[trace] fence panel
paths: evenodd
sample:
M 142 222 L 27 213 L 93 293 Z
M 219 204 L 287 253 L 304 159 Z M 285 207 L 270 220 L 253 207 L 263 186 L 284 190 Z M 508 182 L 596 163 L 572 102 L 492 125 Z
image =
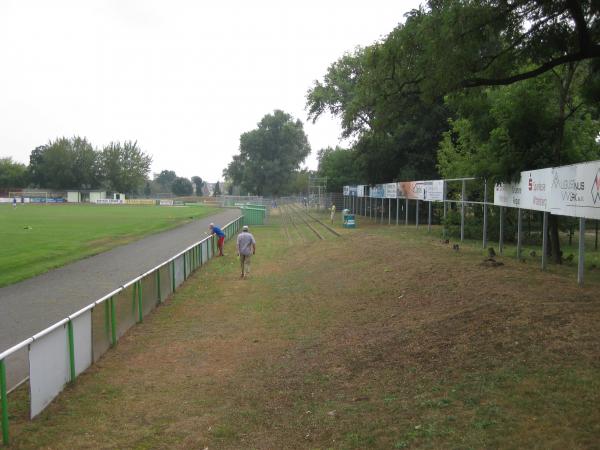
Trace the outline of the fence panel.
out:
M 74 363 L 76 377 L 92 365 L 92 311 L 88 310 L 72 320 L 74 349 Z
M 134 288 L 135 284 L 133 284 L 122 291 L 113 297 L 116 313 L 116 320 L 117 334 L 119 338 L 125 334 L 129 328 L 137 322 L 138 313 L 137 306 L 137 296 L 135 296 Z
M 92 341 L 93 359 L 95 363 L 110 347 L 111 343 L 110 305 L 108 300 L 107 300 L 93 308 L 91 313 Z
M 209 240 L 205 240 L 201 245 L 201 250 L 202 264 L 205 264 L 208 260 L 208 254 Z
M 160 285 L 161 301 L 165 301 L 172 292 L 172 283 L 171 264 L 166 264 L 157 270 L 160 274 Z M 157 283 L 159 282 L 157 279 Z
M 143 316 L 145 316 L 149 313 L 155 308 L 158 303 L 158 291 L 157 287 L 156 276 L 154 272 L 153 272 L 142 279 L 140 284 L 142 289 L 142 308 Z
M 174 260 L 175 274 L 175 287 L 179 286 L 183 283 L 184 279 L 184 263 L 183 259 L 184 255 L 181 255 Z
M 65 323 L 39 339 L 34 340 L 30 345 L 29 353 L 30 369 L 30 399 L 31 403 L 30 414 L 32 419 L 42 411 L 61 391 L 70 378 L 70 371 L 68 345 L 67 327 Z

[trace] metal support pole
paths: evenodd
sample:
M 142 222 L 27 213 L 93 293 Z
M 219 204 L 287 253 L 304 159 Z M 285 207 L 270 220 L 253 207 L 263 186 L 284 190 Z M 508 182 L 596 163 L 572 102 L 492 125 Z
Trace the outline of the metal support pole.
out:
M 110 299 L 104 302 L 104 318 L 105 336 L 108 337 L 110 336 Z
M 399 221 L 399 198 L 397 198 L 396 207 L 396 225 L 398 225 Z
M 391 199 L 388 199 L 388 225 L 392 224 L 391 223 Z
M 114 299 L 114 297 L 109 298 L 111 313 L 111 336 L 112 340 L 111 345 L 115 347 L 117 340 L 117 330 L 116 313 L 116 309 Z
M 383 224 L 384 216 L 384 198 L 382 198 L 381 201 L 381 224 Z
M 488 217 L 487 198 L 488 200 L 487 193 L 487 180 L 484 180 L 484 194 L 483 217 L 483 230 L 482 234 L 483 234 L 482 238 L 484 250 L 487 246 L 487 233 Z
M 156 288 L 158 292 L 158 302 L 161 303 L 162 303 L 162 292 L 160 289 L 160 266 L 157 270 L 156 268 Z
M 504 207 L 500 206 L 500 209 L 499 214 L 500 212 L 499 223 L 500 228 L 499 231 L 499 253 L 501 254 L 503 253 L 504 243 Z
M 187 252 L 183 254 L 183 260 L 184 280 L 188 279 L 187 278 L 187 263 L 186 265 L 187 259 Z M 227 232 L 227 230 L 224 231 Z
M 521 208 L 518 208 L 517 230 L 517 258 L 521 260 L 522 247 L 521 249 L 522 243 L 522 212 Z
M 175 277 L 175 262 L 174 259 L 171 263 L 172 284 L 172 292 L 175 292 L 175 284 L 176 286 Z
M 430 200 L 428 203 L 428 232 L 431 232 L 432 216 L 432 203 Z
M 143 305 L 142 290 L 142 286 L 141 281 L 140 279 L 137 283 L 138 306 L 138 312 L 139 322 L 143 322 Z
M 9 439 L 8 406 L 7 391 L 6 370 L 5 361 L 0 359 L 0 392 L 2 412 L 2 432 L 3 444 L 7 447 L 9 444 Z
M 579 249 L 578 258 L 578 285 L 582 287 L 584 280 L 584 267 L 585 263 L 584 258 L 585 254 L 585 219 L 580 217 L 579 222 Z
M 460 238 L 462 242 L 464 239 L 465 216 L 465 208 L 466 186 L 466 181 L 462 179 L 461 201 L 461 223 Z
M 415 217 L 416 221 L 416 228 L 420 227 L 419 226 L 419 206 L 420 202 L 417 198 L 416 203 Z
M 447 218 L 447 204 L 446 200 L 447 194 L 447 185 L 445 181 L 443 183 L 443 222 L 444 220 L 443 229 L 443 236 L 445 240 L 447 237 L 446 216 Z
M 68 336 L 69 354 L 70 379 L 71 382 L 74 382 L 76 377 L 75 368 L 74 340 L 73 325 L 71 319 L 67 323 Z
M 405 224 L 407 227 L 408 223 L 408 218 L 409 204 L 409 200 L 407 197 L 405 200 Z
M 543 223 L 542 250 L 542 270 L 547 270 L 547 261 L 548 227 L 548 213 L 543 211 Z

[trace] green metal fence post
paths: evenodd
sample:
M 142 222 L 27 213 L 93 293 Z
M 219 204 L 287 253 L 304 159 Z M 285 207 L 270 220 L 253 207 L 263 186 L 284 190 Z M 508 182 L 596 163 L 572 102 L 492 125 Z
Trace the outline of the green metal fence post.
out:
M 70 369 L 70 381 L 74 383 L 76 375 L 75 372 L 75 363 L 74 344 L 74 340 L 73 325 L 70 319 L 67 324 L 68 332 L 69 357 Z
M 160 268 L 158 268 L 156 272 L 157 280 L 158 301 L 160 303 L 162 303 L 161 283 L 160 274 Z
M 143 310 L 142 287 L 141 280 L 138 280 L 136 284 L 137 284 L 138 304 L 138 312 L 139 322 L 143 322 Z
M 115 346 L 117 341 L 117 332 L 116 313 L 116 309 L 115 304 L 114 297 L 110 297 L 111 321 L 111 330 L 112 346 Z
M 3 444 L 7 446 L 9 445 L 9 434 L 8 411 L 7 386 L 6 377 L 6 369 L 4 360 L 0 360 L 0 391 L 2 414 L 2 430 Z
M 187 276 L 186 272 L 187 270 L 187 266 L 186 262 L 187 258 L 187 252 L 183 254 L 183 264 L 184 276 L 184 280 L 186 280 Z
M 108 338 L 110 335 L 110 312 L 109 305 L 110 299 L 104 302 L 104 316 L 105 336 Z
M 175 261 L 173 260 L 171 264 L 172 282 L 172 292 L 175 292 Z

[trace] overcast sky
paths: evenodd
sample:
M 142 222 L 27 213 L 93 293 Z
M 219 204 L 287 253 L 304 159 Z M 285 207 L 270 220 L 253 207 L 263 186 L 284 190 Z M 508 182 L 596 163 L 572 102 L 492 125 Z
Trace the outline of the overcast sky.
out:
M 32 149 L 59 136 L 85 136 L 98 148 L 113 140 L 137 140 L 141 148 L 153 157 L 152 171 L 175 170 L 180 177 L 198 175 L 208 181 L 216 181 L 238 149 L 240 133 L 253 129 L 264 115 L 279 108 L 302 120 L 313 151 L 306 163 L 309 168 L 316 168 L 316 152 L 321 148 L 339 144 L 340 127 L 337 120 L 326 116 L 313 125 L 306 122 L 305 95 L 315 79 L 321 79 L 330 64 L 354 47 L 368 45 L 390 32 L 403 18 L 404 13 L 419 5 L 419 1 L 364 0 L 238 1 L 206 3 L 198 0 L 106 0 L 102 1 L 62 0 L 0 0 L 0 157 L 10 156 L 26 164 Z

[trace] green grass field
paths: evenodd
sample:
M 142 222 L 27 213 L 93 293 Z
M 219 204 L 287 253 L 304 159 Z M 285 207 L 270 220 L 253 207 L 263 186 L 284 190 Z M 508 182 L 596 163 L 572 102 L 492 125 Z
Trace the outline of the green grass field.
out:
M 600 431 L 600 354 L 598 281 L 579 289 L 570 270 L 542 271 L 509 257 L 498 257 L 504 266 L 482 267 L 482 248 L 465 243 L 457 253 L 437 237 L 411 227 L 385 227 L 362 223 L 357 230 L 336 229 L 344 236 L 320 241 L 300 224 L 297 230 L 274 213 L 266 227 L 252 227 L 258 245 L 249 280 L 241 280 L 232 241 L 226 244 L 225 258 L 216 258 L 196 273 L 166 302 L 129 331 L 110 352 L 66 390 L 35 421 L 28 421 L 26 386 L 9 396 L 14 449 L 92 448 L 351 449 L 596 448 Z
M 171 228 L 196 218 L 200 218 L 216 212 L 215 208 L 200 206 L 179 207 L 84 205 L 20 205 L 14 209 L 9 205 L 0 205 L 0 240 L 2 248 L 0 255 L 0 287 L 28 278 L 87 256 L 93 255 L 144 236 Z

